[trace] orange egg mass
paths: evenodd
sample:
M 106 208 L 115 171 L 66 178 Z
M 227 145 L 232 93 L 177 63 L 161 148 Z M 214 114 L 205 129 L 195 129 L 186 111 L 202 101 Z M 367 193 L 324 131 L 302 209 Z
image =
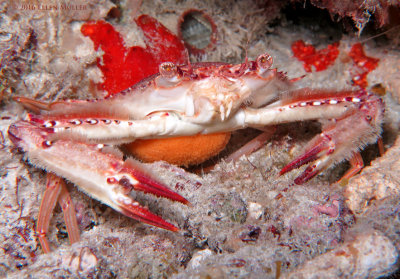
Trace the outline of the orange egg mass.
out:
M 230 138 L 231 133 L 217 133 L 213 134 L 188 136 L 160 139 L 155 139 L 137 140 L 127 145 L 127 149 L 135 156 L 141 160 L 146 162 L 150 162 L 162 160 L 174 164 L 182 166 L 186 166 L 198 164 L 214 156 L 224 149 Z

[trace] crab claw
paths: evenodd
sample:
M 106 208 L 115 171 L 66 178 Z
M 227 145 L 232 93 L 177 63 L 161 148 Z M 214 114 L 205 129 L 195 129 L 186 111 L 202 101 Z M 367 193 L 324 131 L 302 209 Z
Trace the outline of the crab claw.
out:
M 303 154 L 288 164 L 280 172 L 280 176 L 303 165 L 309 164 L 303 173 L 293 181 L 297 184 L 301 184 L 306 182 L 331 165 L 346 159 L 354 158 L 363 146 L 376 142 L 381 132 L 381 125 L 383 121 L 383 115 L 384 109 L 382 100 L 376 96 L 371 94 L 365 94 L 365 99 L 359 106 L 350 111 L 340 119 L 331 119 L 328 124 L 323 125 L 323 132 L 318 135 L 307 145 Z
M 124 160 L 121 152 L 116 149 L 100 144 L 90 144 L 61 140 L 50 141 L 47 137 L 51 134 L 52 128 L 44 128 L 26 121 L 20 121 L 10 126 L 8 133 L 11 140 L 26 152 L 31 163 L 36 166 L 59 175 L 74 183 L 87 193 L 125 215 L 142 222 L 176 232 L 178 228 L 152 213 L 140 205 L 128 195 L 133 190 L 141 191 L 170 199 L 185 204 L 189 203 L 186 199 L 171 190 L 161 182 L 152 176 L 151 172 L 141 163 L 132 159 Z
M 280 176 L 292 170 L 300 167 L 308 163 L 315 161 L 315 164 L 310 164 L 302 174 L 293 181 L 297 184 L 301 184 L 311 179 L 326 167 L 329 163 L 328 157 L 334 150 L 334 146 L 332 146 L 332 143 L 328 136 L 322 133 L 316 138 L 315 138 L 311 144 L 309 144 L 310 148 L 306 149 L 306 151 L 300 156 L 288 164 L 280 171 Z M 328 146 L 331 145 L 331 147 Z
M 166 186 L 153 177 L 151 173 L 145 168 L 143 164 L 136 160 L 129 158 L 124 163 L 123 168 L 121 172 L 133 177 L 137 180 L 137 183 L 133 185 L 134 190 L 142 191 L 146 193 L 150 193 L 157 196 L 162 197 L 185 204 L 190 204 L 187 200 L 178 194 L 171 190 Z M 120 180 L 120 184 L 127 183 Z
M 160 197 L 164 197 L 174 201 L 180 202 L 184 204 L 190 204 L 187 200 L 180 195 L 171 190 L 162 183 L 155 179 L 147 169 L 139 162 L 130 158 L 124 162 L 121 165 L 108 170 L 107 175 L 107 184 L 114 185 L 113 189 L 109 194 L 109 202 L 105 202 L 116 210 L 129 217 L 139 221 L 171 231 L 178 231 L 179 229 L 143 207 L 129 196 L 127 194 L 134 190 L 152 194 Z M 104 203 L 105 198 L 103 198 Z
M 301 166 L 314 161 L 322 157 L 325 151 L 325 157 L 335 149 L 328 149 L 329 142 L 329 138 L 321 136 L 323 133 L 314 140 L 312 144 L 308 144 L 311 148 L 307 149 L 303 154 L 292 161 L 283 168 L 278 174 L 282 175 L 294 169 L 301 167 Z M 322 161 L 318 164 L 316 163 L 308 166 L 304 172 L 300 176 L 295 179 L 295 184 L 301 184 L 309 180 L 318 174 Z
M 125 215 L 131 218 L 144 223 L 172 231 L 180 231 L 177 227 L 158 216 L 154 214 L 145 208 L 139 205 L 139 203 L 135 201 L 130 197 L 121 193 L 115 198 L 113 208 Z

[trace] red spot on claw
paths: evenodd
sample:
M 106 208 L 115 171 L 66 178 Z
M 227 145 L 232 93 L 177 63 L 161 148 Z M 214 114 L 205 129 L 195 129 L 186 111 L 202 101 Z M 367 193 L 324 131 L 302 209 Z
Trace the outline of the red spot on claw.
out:
M 118 182 L 114 177 L 110 177 L 108 178 L 107 179 L 107 183 L 110 184 L 116 184 Z
M 51 147 L 52 143 L 51 141 L 46 141 L 48 140 L 42 142 L 42 146 L 45 148 Z

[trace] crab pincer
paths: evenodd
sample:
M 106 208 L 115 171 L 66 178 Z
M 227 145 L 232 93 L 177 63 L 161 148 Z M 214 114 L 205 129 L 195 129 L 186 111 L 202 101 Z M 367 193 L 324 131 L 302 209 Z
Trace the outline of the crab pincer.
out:
M 301 175 L 293 181 L 297 184 L 301 184 L 306 182 L 328 167 L 345 159 L 350 160 L 352 167 L 344 176 L 344 178 L 349 178 L 360 170 L 363 164 L 359 152 L 361 148 L 369 144 L 375 143 L 381 132 L 381 124 L 383 120 L 384 106 L 382 101 L 379 97 L 364 90 L 350 92 L 343 95 L 330 100 L 335 105 L 340 102 L 348 103 L 348 106 L 354 106 L 348 112 L 339 118 L 332 119 L 325 122 L 322 127 L 322 132 L 311 140 L 305 148 L 302 154 L 288 164 L 280 171 L 280 176 L 303 165 L 309 164 Z
M 125 215 L 142 222 L 175 232 L 179 229 L 140 205 L 128 195 L 133 190 L 141 191 L 182 203 L 189 204 L 186 199 L 171 190 L 152 175 L 143 164 L 132 159 L 124 160 L 122 154 L 114 148 L 100 144 L 90 144 L 65 140 L 50 141 L 46 138 L 52 133 L 52 128 L 45 128 L 37 126 L 34 122 L 20 121 L 10 126 L 8 132 L 10 138 L 16 146 L 25 151 L 31 163 L 50 172 L 55 173 L 80 186 L 80 189 Z

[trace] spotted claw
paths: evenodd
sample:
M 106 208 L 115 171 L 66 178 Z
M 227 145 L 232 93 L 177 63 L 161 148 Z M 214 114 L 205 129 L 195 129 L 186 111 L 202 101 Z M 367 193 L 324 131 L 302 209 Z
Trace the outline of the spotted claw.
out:
M 188 204 L 187 200 L 153 177 L 149 170 L 141 163 L 132 159 L 124 160 L 122 154 L 116 149 L 100 144 L 90 144 L 60 140 L 51 141 L 47 139 L 51 128 L 45 128 L 26 121 L 19 121 L 10 126 L 8 131 L 9 137 L 15 145 L 26 152 L 31 163 L 36 166 L 57 174 L 76 184 L 87 193 L 125 215 L 142 222 L 175 232 L 179 229 L 141 206 L 128 195 L 132 190 L 142 191 L 183 203 Z
M 301 167 L 301 166 L 311 162 L 316 162 L 312 164 L 309 164 L 305 171 L 293 181 L 297 184 L 301 184 L 311 179 L 321 171 L 323 170 L 325 166 L 329 165 L 328 160 L 329 156 L 334 150 L 334 146 L 329 147 L 329 144 L 332 143 L 327 136 L 322 133 L 310 144 L 310 148 L 306 149 L 304 153 L 288 164 L 280 171 L 280 176 L 294 169 Z
M 322 127 L 323 132 L 313 138 L 301 155 L 287 165 L 280 171 L 280 176 L 303 165 L 309 164 L 303 173 L 293 181 L 297 184 L 302 184 L 308 181 L 328 167 L 345 159 L 352 160 L 360 150 L 364 145 L 375 143 L 381 132 L 381 127 L 384 109 L 382 100 L 378 97 L 363 90 L 352 93 L 354 96 L 345 97 L 351 100 L 359 100 L 359 105 L 350 110 L 343 117 L 332 119 Z

